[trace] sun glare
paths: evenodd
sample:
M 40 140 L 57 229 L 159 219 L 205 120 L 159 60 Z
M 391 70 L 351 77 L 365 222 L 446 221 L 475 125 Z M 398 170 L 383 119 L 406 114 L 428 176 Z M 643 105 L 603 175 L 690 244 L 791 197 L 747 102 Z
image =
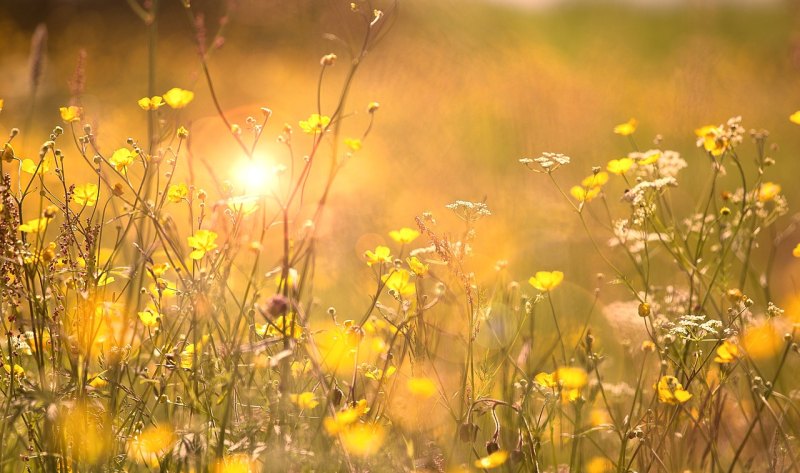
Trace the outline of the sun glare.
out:
M 256 155 L 252 160 L 242 160 L 234 169 L 234 176 L 235 181 L 242 189 L 247 194 L 267 194 L 274 190 L 278 181 L 278 175 L 280 168 L 272 164 L 269 159 L 263 156 Z

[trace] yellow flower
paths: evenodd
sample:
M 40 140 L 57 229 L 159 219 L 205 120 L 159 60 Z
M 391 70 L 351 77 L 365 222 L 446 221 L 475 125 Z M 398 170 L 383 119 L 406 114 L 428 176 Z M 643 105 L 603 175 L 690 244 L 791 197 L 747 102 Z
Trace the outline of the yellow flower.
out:
M 688 401 L 693 396 L 688 391 L 684 390 L 682 384 L 673 376 L 666 375 L 662 377 L 654 388 L 657 392 L 660 402 L 672 405 L 682 404 Z
M 136 157 L 138 156 L 138 152 L 132 151 L 126 148 L 120 148 L 115 150 L 112 155 L 109 159 L 109 163 L 115 167 L 117 171 L 124 173 L 129 165 L 133 163 Z
M 384 263 L 392 263 L 391 250 L 387 247 L 383 246 L 379 246 L 373 251 L 367 250 L 364 255 L 367 259 L 367 265 L 372 266 L 373 264 Z
M 695 130 L 698 140 L 697 144 L 702 147 L 713 156 L 717 157 L 721 155 L 726 151 L 728 144 L 727 140 L 721 127 L 707 125 Z
M 759 201 L 764 202 L 770 201 L 774 199 L 781 191 L 781 186 L 772 182 L 764 182 L 759 189 L 758 198 Z
M 640 159 L 638 164 L 641 166 L 644 166 L 656 163 L 660 158 L 662 154 L 660 150 L 648 150 Z
M 80 120 L 81 110 L 78 106 L 69 106 L 67 107 L 59 107 L 60 114 L 63 121 L 68 123 Z
M 529 282 L 532 286 L 541 291 L 549 291 L 557 287 L 562 283 L 564 276 L 563 272 L 559 271 L 538 271 L 534 276 L 529 279 Z
M 580 186 L 574 186 L 570 189 L 570 193 L 578 202 L 589 202 L 599 195 L 601 189 L 600 187 L 596 187 L 588 189 Z
M 361 399 L 353 405 L 342 411 L 335 414 L 334 417 L 326 417 L 323 422 L 326 431 L 329 435 L 334 436 L 345 430 L 349 426 L 357 421 L 370 410 L 365 399 Z
M 399 230 L 394 230 L 389 232 L 389 235 L 395 242 L 403 244 L 408 244 L 412 242 L 420 236 L 420 232 L 416 230 L 406 227 L 404 227 Z
M 365 377 L 377 381 L 379 381 L 385 377 L 387 378 L 393 375 L 396 371 L 396 367 L 390 365 L 385 371 L 382 369 L 376 367 L 367 369 L 364 374 Z
M 90 380 L 88 384 L 92 387 L 96 389 L 102 389 L 108 386 L 108 381 L 104 379 L 97 375 L 93 376 L 89 376 Z
M 28 174 L 33 174 L 42 175 L 48 172 L 52 169 L 52 159 L 48 156 L 41 161 L 41 163 L 34 162 L 32 159 L 26 158 L 22 160 L 20 170 Z
M 308 410 L 314 409 L 315 407 L 319 405 L 319 401 L 317 401 L 313 392 L 303 392 L 299 394 L 290 394 L 290 400 L 295 404 L 301 409 Z
M 0 99 L 0 112 L 2 112 L 4 104 L 4 100 L 2 99 Z
M 378 452 L 382 446 L 385 438 L 385 432 L 383 428 L 376 424 L 354 424 L 340 433 L 340 437 L 342 444 L 349 453 L 357 456 L 366 457 L 374 454 Z
M 361 150 L 362 148 L 362 142 L 360 139 L 352 138 L 348 138 L 344 140 L 345 147 L 346 145 L 351 151 L 356 152 Z
M 475 468 L 486 469 L 491 469 L 496 468 L 504 464 L 507 460 L 509 456 L 508 452 L 504 450 L 498 450 L 491 454 L 474 461 Z
M 534 382 L 545 388 L 557 388 L 557 382 L 555 377 L 555 373 L 551 373 L 539 372 L 534 378 Z
M 25 370 L 20 365 L 14 364 L 13 367 L 13 375 L 17 378 L 24 378 L 25 376 Z M 4 368 L 7 374 L 11 375 L 12 371 L 12 366 L 8 364 L 4 364 Z
M 792 253 L 794 257 L 799 258 L 800 258 L 800 243 L 798 243 L 796 247 L 793 249 Z
M 575 367 L 562 367 L 557 370 L 555 374 L 556 380 L 566 389 L 580 389 L 584 387 L 588 384 L 588 375 L 586 371 L 581 368 Z
M 429 265 L 422 263 L 415 255 L 406 259 L 406 261 L 409 267 L 416 276 L 421 277 L 425 276 L 429 269 Z M 797 246 L 800 247 L 800 244 Z
M 382 280 L 388 290 L 393 290 L 402 296 L 412 295 L 416 292 L 415 284 L 410 281 L 410 272 L 404 269 L 398 269 L 391 272 L 390 274 L 382 276 Z
M 158 326 L 159 320 L 162 316 L 157 311 L 153 309 L 148 307 L 144 311 L 138 312 L 138 316 L 142 323 L 147 327 L 154 327 Z
M 614 467 L 612 462 L 606 458 L 602 457 L 593 457 L 586 465 L 585 469 L 586 473 L 611 473 L 615 471 Z
M 307 120 L 303 120 L 299 122 L 299 125 L 304 132 L 308 134 L 314 134 L 322 132 L 326 129 L 330 122 L 330 117 L 326 116 L 322 116 L 315 113 L 310 116 Z
M 739 350 L 738 346 L 726 339 L 716 350 L 716 356 L 713 360 L 718 363 L 725 364 L 733 362 L 739 357 Z
M 74 188 L 72 196 L 73 201 L 79 205 L 90 207 L 96 205 L 99 195 L 99 190 L 97 185 L 92 183 L 88 183 Z
M 189 133 L 188 129 L 183 126 L 180 126 L 177 131 L 176 134 L 179 139 L 184 139 L 188 138 L 189 134 Z
M 152 426 L 147 428 L 129 442 L 128 447 L 128 456 L 139 462 L 147 465 L 152 468 L 157 468 L 159 465 L 159 460 L 172 449 L 175 438 L 172 428 L 166 424 Z
M 186 107 L 194 98 L 194 92 L 175 87 L 163 94 L 163 99 L 172 109 L 180 109 Z
M 188 196 L 188 188 L 185 184 L 181 183 L 182 184 L 173 184 L 169 186 L 167 193 L 167 197 L 169 201 L 175 203 L 179 203 Z
M 627 136 L 631 135 L 636 131 L 638 124 L 638 120 L 631 118 L 630 120 L 624 123 L 616 125 L 613 130 L 614 133 L 623 136 Z
M 194 235 L 187 238 L 188 242 L 188 246 L 194 250 L 190 253 L 190 257 L 195 260 L 199 260 L 203 258 L 207 252 L 211 251 L 217 248 L 218 246 L 215 242 L 218 236 L 215 232 L 203 229 L 197 231 Z
M 155 96 L 153 97 L 144 97 L 138 100 L 137 102 L 140 108 L 147 111 L 150 110 L 156 110 L 164 105 L 164 99 L 160 96 Z
M 608 182 L 609 177 L 608 173 L 602 171 L 595 174 L 593 174 L 583 179 L 581 183 L 582 186 L 589 189 L 602 186 Z
M 20 232 L 31 233 L 38 233 L 42 232 L 46 229 L 47 225 L 51 219 L 44 217 L 31 220 L 23 224 L 20 224 L 18 228 Z
M 749 327 L 745 332 L 742 339 L 742 345 L 745 351 L 751 358 L 758 359 L 766 359 L 774 357 L 778 352 L 783 344 L 782 339 L 771 323 L 763 323 L 762 324 Z
M 255 473 L 257 470 L 252 460 L 245 454 L 238 454 L 234 455 L 227 455 L 222 459 L 216 461 L 214 469 L 209 473 Z
M 789 120 L 793 123 L 800 125 L 800 110 L 799 110 L 790 115 Z M 0 107 L 1 109 L 1 105 L 0 103 Z
M 278 337 L 287 336 L 291 338 L 298 339 L 302 338 L 303 330 L 299 323 L 296 322 L 292 313 L 280 316 L 276 318 L 272 324 L 257 325 L 255 328 L 256 333 L 261 336 Z
M 428 378 L 421 377 L 417 378 L 412 377 L 408 379 L 407 386 L 412 395 L 422 398 L 432 398 L 437 392 L 437 387 L 434 381 Z
M 191 370 L 194 365 L 195 353 L 198 351 L 194 343 L 188 343 L 184 348 L 180 354 L 180 366 L 184 369 Z
M 606 167 L 607 171 L 617 175 L 621 175 L 627 172 L 631 168 L 635 161 L 627 157 L 622 157 L 624 158 L 610 160 Z

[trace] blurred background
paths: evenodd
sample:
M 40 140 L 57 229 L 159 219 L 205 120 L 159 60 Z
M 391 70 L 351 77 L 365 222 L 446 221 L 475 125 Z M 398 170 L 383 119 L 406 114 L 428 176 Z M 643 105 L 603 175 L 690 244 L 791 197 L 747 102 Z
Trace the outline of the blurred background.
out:
M 507 260 L 510 277 L 524 281 L 538 269 L 564 269 L 573 300 L 590 300 L 598 271 L 608 271 L 592 249 L 578 220 L 546 177 L 527 171 L 517 160 L 550 151 L 568 154 L 574 161 L 555 176 L 566 190 L 605 162 L 631 152 L 631 142 L 611 132 L 614 126 L 636 116 L 640 124 L 634 137 L 640 149 L 649 149 L 658 134 L 663 148 L 679 151 L 689 164 L 674 195 L 678 206 L 684 194 L 697 196 L 705 187 L 710 170 L 707 156 L 695 147 L 694 129 L 741 114 L 745 128 L 770 130 L 777 164 L 768 171 L 767 180 L 779 181 L 793 208 L 800 200 L 794 181 L 799 172 L 800 128 L 787 120 L 800 106 L 800 2 L 789 0 L 638 0 L 612 1 L 510 0 L 399 1 L 391 17 L 394 26 L 369 56 L 357 75 L 348 107 L 347 133 L 359 135 L 368 122 L 366 105 L 373 100 L 381 103 L 373 131 L 339 176 L 322 233 L 317 284 L 322 304 L 362 311 L 371 275 L 362 262 L 363 250 L 389 241 L 387 231 L 414 224 L 414 216 L 430 210 L 439 222 L 438 231 L 458 236 L 463 227 L 443 206 L 457 199 L 486 202 L 494 215 L 479 222 L 472 268 L 484 284 L 493 281 L 497 260 Z M 126 0 L 0 0 L 0 97 L 5 98 L 0 134 L 15 126 L 23 128 L 21 156 L 33 156 L 59 119 L 58 107 L 70 103 L 76 65 L 85 50 L 85 90 L 80 101 L 106 152 L 124 145 L 126 137 L 146 138 L 146 115 L 135 102 L 147 93 L 147 29 Z M 244 0 L 227 2 L 193 1 L 211 35 L 225 18 L 224 41 L 209 61 L 221 105 L 237 124 L 267 106 L 274 111 L 260 154 L 279 162 L 286 154 L 274 143 L 285 122 L 294 125 L 315 111 L 319 58 L 330 51 L 344 57 L 341 44 L 325 36 L 331 32 L 351 44 L 361 33 L 348 12 L 349 2 L 328 0 Z M 199 66 L 191 23 L 178 1 L 162 1 L 157 43 L 157 92 L 178 86 L 195 91 L 197 99 L 179 115 L 181 123 L 191 126 L 193 154 L 207 160 L 219 177 L 235 179 L 235 166 L 243 157 L 214 111 Z M 783 246 L 773 278 L 785 300 L 795 292 L 789 254 L 800 233 Z M 46 25 L 47 37 L 41 78 L 33 99 L 30 65 L 32 37 L 39 25 Z M 323 111 L 333 103 L 347 67 L 339 64 L 332 69 L 323 90 Z M 626 207 L 617 201 L 625 186 L 615 181 L 607 190 L 612 209 L 622 218 Z M 741 153 L 750 164 L 755 150 L 746 139 Z M 598 242 L 608 241 L 609 233 L 598 227 Z M 601 302 L 614 304 L 613 290 Z

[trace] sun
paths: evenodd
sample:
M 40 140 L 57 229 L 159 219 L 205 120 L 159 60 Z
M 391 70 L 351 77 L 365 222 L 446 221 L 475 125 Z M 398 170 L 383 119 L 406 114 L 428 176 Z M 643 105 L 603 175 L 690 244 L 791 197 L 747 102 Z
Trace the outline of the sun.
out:
M 278 182 L 278 175 L 280 168 L 271 163 L 267 156 L 261 155 L 254 155 L 252 159 L 244 159 L 237 164 L 234 168 L 233 177 L 238 184 L 242 187 L 245 194 L 253 194 L 262 195 L 270 193 L 274 191 Z

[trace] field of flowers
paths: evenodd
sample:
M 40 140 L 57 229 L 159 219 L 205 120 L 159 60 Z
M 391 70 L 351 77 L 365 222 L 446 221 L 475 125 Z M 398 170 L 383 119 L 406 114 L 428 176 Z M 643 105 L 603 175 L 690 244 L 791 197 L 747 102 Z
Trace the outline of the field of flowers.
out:
M 797 66 L 790 46 L 779 56 L 774 46 L 791 34 L 782 11 L 704 12 L 726 26 L 771 23 L 774 30 L 749 46 L 698 33 L 706 27 L 662 13 L 697 44 L 730 54 L 709 72 L 678 46 L 673 51 L 687 69 L 657 88 L 629 78 L 631 95 L 613 103 L 597 98 L 608 91 L 588 79 L 605 68 L 580 36 L 553 50 L 520 39 L 535 17 L 475 3 L 453 16 L 470 34 L 429 18 L 449 14 L 447 8 L 374 1 L 239 5 L 235 2 L 129 1 L 107 13 L 110 27 L 81 7 L 60 26 L 17 27 L 0 17 L 0 35 L 9 42 L 0 66 L 9 80 L 0 84 L 0 270 L 3 335 L 0 344 L 0 472 L 301 472 L 305 471 L 528 472 L 785 472 L 800 470 L 800 287 L 800 229 L 793 186 L 800 135 L 800 97 L 782 73 Z M 104 44 L 87 51 L 61 38 L 76 37 L 101 42 L 122 17 L 139 32 L 119 41 L 129 54 L 94 60 Z M 732 104 L 748 108 L 780 131 L 773 135 L 740 116 L 689 123 L 708 105 L 726 113 Z M 724 102 L 708 81 L 740 66 L 722 92 L 749 90 Z M 643 43 L 661 37 L 657 27 L 645 33 L 629 18 L 621 23 Z M 449 71 L 457 62 L 479 64 L 483 77 Z M 289 83 L 284 94 L 254 80 L 270 75 Z M 492 37 L 480 18 L 501 20 L 510 30 Z M 702 104 L 673 110 L 670 103 L 700 94 Z M 545 104 L 528 125 L 509 118 Z M 580 23 L 583 13 L 555 12 L 550 19 Z M 774 84 L 773 91 L 750 90 L 754 76 Z M 461 47 L 455 60 L 444 49 L 455 37 Z M 519 78 L 535 66 L 538 86 Z M 270 57 L 257 33 L 281 51 Z M 638 60 L 644 76 L 659 63 Z M 72 72 L 61 75 L 63 57 L 68 56 Z M 764 52 L 780 57 L 769 70 Z M 609 55 L 639 57 L 625 48 Z

